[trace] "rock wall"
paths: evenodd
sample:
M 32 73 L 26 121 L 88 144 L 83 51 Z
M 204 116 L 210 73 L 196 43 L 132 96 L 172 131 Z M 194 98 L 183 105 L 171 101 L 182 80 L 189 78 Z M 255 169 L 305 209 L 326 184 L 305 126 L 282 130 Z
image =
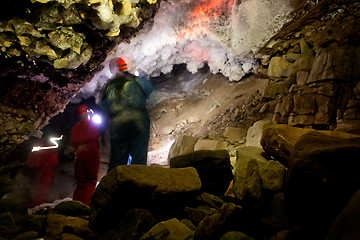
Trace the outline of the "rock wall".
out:
M 57 0 L 20 0 L 16 1 L 6 0 L 0 10 L 0 119 L 2 123 L 0 129 L 2 136 L 0 140 L 0 160 L 4 161 L 17 145 L 25 141 L 33 131 L 41 129 L 48 124 L 49 120 L 63 110 L 71 98 L 88 82 L 101 67 L 101 63 L 116 44 L 122 41 L 128 41 L 144 24 L 153 18 L 158 6 L 155 0 L 125 1 L 89 1 L 73 0 L 69 1 Z
M 264 97 L 270 101 L 276 101 L 274 113 L 273 120 L 279 123 L 283 123 L 293 126 L 306 127 L 318 129 L 337 129 L 360 134 L 359 122 L 360 118 L 360 40 L 360 27 L 358 23 L 360 19 L 360 4 L 353 1 L 347 1 L 347 4 L 323 0 L 305 14 L 298 11 L 298 15 L 294 17 L 294 21 L 288 25 L 270 41 L 266 47 L 260 51 L 258 55 L 261 60 L 262 66 L 259 71 L 265 74 L 272 80 L 265 90 Z M 299 8 L 307 6 L 304 4 Z
M 23 110 L 17 110 L 9 109 L 5 106 L 0 106 L 1 115 L 0 116 L 1 127 L 0 129 L 1 137 L 0 141 L 1 145 L 1 150 L 7 152 L 11 151 L 11 147 L 22 142 L 27 139 L 27 136 L 32 132 L 39 126 L 41 118 L 36 114 L 30 114 Z M 13 119 L 17 121 L 9 121 L 9 119 Z M 3 143 L 10 143 L 8 145 Z

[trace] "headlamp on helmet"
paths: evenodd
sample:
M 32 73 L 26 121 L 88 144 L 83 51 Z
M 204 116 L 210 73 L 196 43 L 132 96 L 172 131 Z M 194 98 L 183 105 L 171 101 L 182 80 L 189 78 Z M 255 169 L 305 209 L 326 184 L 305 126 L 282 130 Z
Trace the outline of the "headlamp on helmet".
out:
M 91 113 L 91 112 L 90 108 L 85 105 L 82 105 L 78 107 L 77 110 L 77 116 L 81 118 L 89 118 Z

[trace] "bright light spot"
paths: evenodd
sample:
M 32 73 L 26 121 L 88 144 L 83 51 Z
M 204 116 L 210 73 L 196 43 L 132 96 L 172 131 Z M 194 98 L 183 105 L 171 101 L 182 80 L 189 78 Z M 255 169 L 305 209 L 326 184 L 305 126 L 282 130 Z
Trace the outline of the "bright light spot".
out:
M 102 120 L 101 116 L 97 114 L 95 114 L 94 116 L 93 114 L 92 121 L 97 124 L 101 124 Z
M 54 144 L 56 145 L 52 146 L 44 147 L 37 146 L 33 147 L 32 152 L 37 151 L 43 150 L 45 149 L 49 149 L 58 148 L 58 143 L 55 141 L 61 140 L 63 136 L 62 134 L 60 137 L 54 137 L 50 138 L 50 141 Z

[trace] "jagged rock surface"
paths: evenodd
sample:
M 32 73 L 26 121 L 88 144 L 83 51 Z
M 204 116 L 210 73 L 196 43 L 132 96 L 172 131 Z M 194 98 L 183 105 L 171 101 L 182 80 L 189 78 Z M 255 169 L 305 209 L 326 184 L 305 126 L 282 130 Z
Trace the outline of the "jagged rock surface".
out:
M 0 131 L 1 135 L 0 144 L 1 158 L 4 162 L 11 151 L 18 145 L 24 142 L 37 129 L 42 129 L 52 117 L 63 111 L 70 100 L 86 83 L 90 81 L 96 72 L 100 70 L 100 63 L 104 61 L 107 54 L 117 43 L 131 39 L 133 34 L 154 16 L 157 6 L 156 1 L 147 0 L 116 2 L 113 6 L 113 1 L 106 1 L 101 5 L 96 1 L 64 1 L 57 0 L 51 1 L 32 1 L 24 0 L 14 1 L 6 0 L 0 11 L 0 81 L 0 106 L 1 110 L 0 119 L 1 126 Z M 109 12 L 113 13 L 105 18 L 104 14 Z M 137 14 L 141 14 L 141 21 L 139 18 Z

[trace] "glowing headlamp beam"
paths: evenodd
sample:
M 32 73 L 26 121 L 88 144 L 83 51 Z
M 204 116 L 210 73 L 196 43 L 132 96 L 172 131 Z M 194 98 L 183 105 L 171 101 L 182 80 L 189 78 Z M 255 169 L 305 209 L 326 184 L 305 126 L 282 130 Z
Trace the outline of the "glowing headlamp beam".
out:
M 96 114 L 94 114 L 92 118 L 93 122 L 97 124 L 101 124 L 102 120 L 100 115 Z
M 60 137 L 54 137 L 50 138 L 50 141 L 54 144 L 56 145 L 54 146 L 43 147 L 37 146 L 33 147 L 32 152 L 37 151 L 43 150 L 45 149 L 49 149 L 58 148 L 58 143 L 55 141 L 61 140 L 63 136 L 62 134 Z

